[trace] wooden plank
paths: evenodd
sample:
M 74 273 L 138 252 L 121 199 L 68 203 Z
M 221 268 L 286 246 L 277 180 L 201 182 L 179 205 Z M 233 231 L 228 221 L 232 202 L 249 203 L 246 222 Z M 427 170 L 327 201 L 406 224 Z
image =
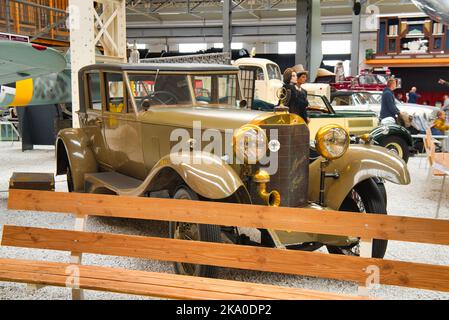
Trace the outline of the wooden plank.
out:
M 297 300 L 302 299 L 352 300 L 361 298 L 357 297 L 295 288 L 291 288 L 269 285 L 246 283 L 235 281 L 183 276 L 179 275 L 92 266 L 77 266 L 64 263 L 45 262 L 9 259 L 0 259 L 0 281 L 9 281 L 31 283 L 67 287 L 68 271 L 74 267 L 78 267 L 80 287 L 84 289 L 108 291 L 131 294 L 137 294 L 165 298 L 188 299 L 241 299 L 245 300 L 252 299 L 293 299 Z
M 346 236 L 353 236 L 371 239 L 380 239 L 449 245 L 449 220 L 441 220 L 340 212 L 297 208 L 280 208 L 250 205 L 210 202 L 132 197 L 74 193 L 61 193 L 27 190 L 10 190 L 8 202 L 8 209 L 69 213 L 80 215 L 87 215 L 168 221 L 174 221 L 268 229 Z
M 382 284 L 449 292 L 449 267 L 376 259 L 324 254 L 320 253 L 234 245 L 217 243 L 195 242 L 179 240 L 137 236 L 56 230 L 11 226 L 4 226 L 3 233 L 2 245 L 8 246 L 81 252 L 86 253 L 183 262 L 223 267 L 326 278 L 348 281 L 354 281 L 360 284 L 364 284 L 369 276 L 365 271 L 374 266 L 379 268 L 380 282 Z

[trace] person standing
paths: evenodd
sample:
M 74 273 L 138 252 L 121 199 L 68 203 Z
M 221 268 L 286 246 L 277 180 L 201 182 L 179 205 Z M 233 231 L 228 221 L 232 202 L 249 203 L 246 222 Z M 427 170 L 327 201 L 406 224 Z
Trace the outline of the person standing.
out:
M 410 103 L 417 104 L 418 100 L 420 97 L 417 93 L 417 88 L 413 86 L 408 94 L 408 103 Z
M 298 100 L 300 105 L 300 109 L 305 111 L 305 118 L 304 119 L 308 125 L 310 122 L 310 120 L 307 113 L 307 109 L 309 106 L 308 96 L 308 92 L 304 89 L 301 87 L 307 82 L 309 73 L 304 69 L 303 65 L 299 64 L 292 68 L 296 72 L 297 76 L 296 88 L 298 91 Z
M 388 79 L 387 86 L 384 90 L 382 94 L 381 105 L 380 119 L 382 124 L 387 123 L 397 123 L 397 119 L 400 114 L 400 110 L 397 108 L 396 103 L 394 92 L 397 86 L 397 82 L 396 79 Z
M 310 122 L 308 117 L 307 110 L 308 105 L 307 96 L 304 97 L 304 92 L 301 93 L 297 88 L 297 83 L 298 79 L 297 74 L 291 67 L 285 70 L 283 77 L 284 83 L 283 87 L 288 93 L 289 98 L 285 105 L 289 108 L 290 113 L 296 114 L 303 118 L 306 123 Z

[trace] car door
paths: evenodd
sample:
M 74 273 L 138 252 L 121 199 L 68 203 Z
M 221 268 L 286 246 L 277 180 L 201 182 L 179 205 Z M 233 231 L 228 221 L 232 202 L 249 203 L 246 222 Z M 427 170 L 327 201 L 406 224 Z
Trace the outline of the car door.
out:
M 141 129 L 140 124 L 137 120 L 135 111 L 127 98 L 128 96 L 122 72 L 107 72 L 104 77 L 105 81 L 105 85 L 106 107 L 104 113 L 104 129 L 106 142 L 110 157 L 111 165 L 114 170 L 123 174 L 139 179 L 144 179 L 145 172 L 142 145 Z
M 111 164 L 106 142 L 104 132 L 104 125 L 103 112 L 105 104 L 104 100 L 104 96 L 102 88 L 103 84 L 102 75 L 99 71 L 92 71 L 87 73 L 86 72 L 85 82 L 85 90 L 87 91 L 86 98 L 86 115 L 84 131 L 91 142 L 92 149 L 100 166 L 106 169 L 111 168 Z

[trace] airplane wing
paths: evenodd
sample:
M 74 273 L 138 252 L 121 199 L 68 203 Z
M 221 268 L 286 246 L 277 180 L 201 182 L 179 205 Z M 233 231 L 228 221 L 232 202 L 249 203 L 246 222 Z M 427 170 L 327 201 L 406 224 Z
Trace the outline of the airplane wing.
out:
M 7 84 L 30 78 L 35 78 L 40 76 L 63 71 L 66 67 L 66 60 L 64 56 L 56 50 L 35 44 L 0 40 L 0 85 Z

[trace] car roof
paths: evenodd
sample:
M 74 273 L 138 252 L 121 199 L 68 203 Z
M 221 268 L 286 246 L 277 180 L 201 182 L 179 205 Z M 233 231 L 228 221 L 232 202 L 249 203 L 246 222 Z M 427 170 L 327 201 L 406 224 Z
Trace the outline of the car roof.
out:
M 189 63 L 150 63 L 128 64 L 123 63 L 121 64 L 95 64 L 84 67 L 80 71 L 104 70 L 123 71 L 179 71 L 183 72 L 208 71 L 238 71 L 240 68 L 231 65 L 211 64 Z

